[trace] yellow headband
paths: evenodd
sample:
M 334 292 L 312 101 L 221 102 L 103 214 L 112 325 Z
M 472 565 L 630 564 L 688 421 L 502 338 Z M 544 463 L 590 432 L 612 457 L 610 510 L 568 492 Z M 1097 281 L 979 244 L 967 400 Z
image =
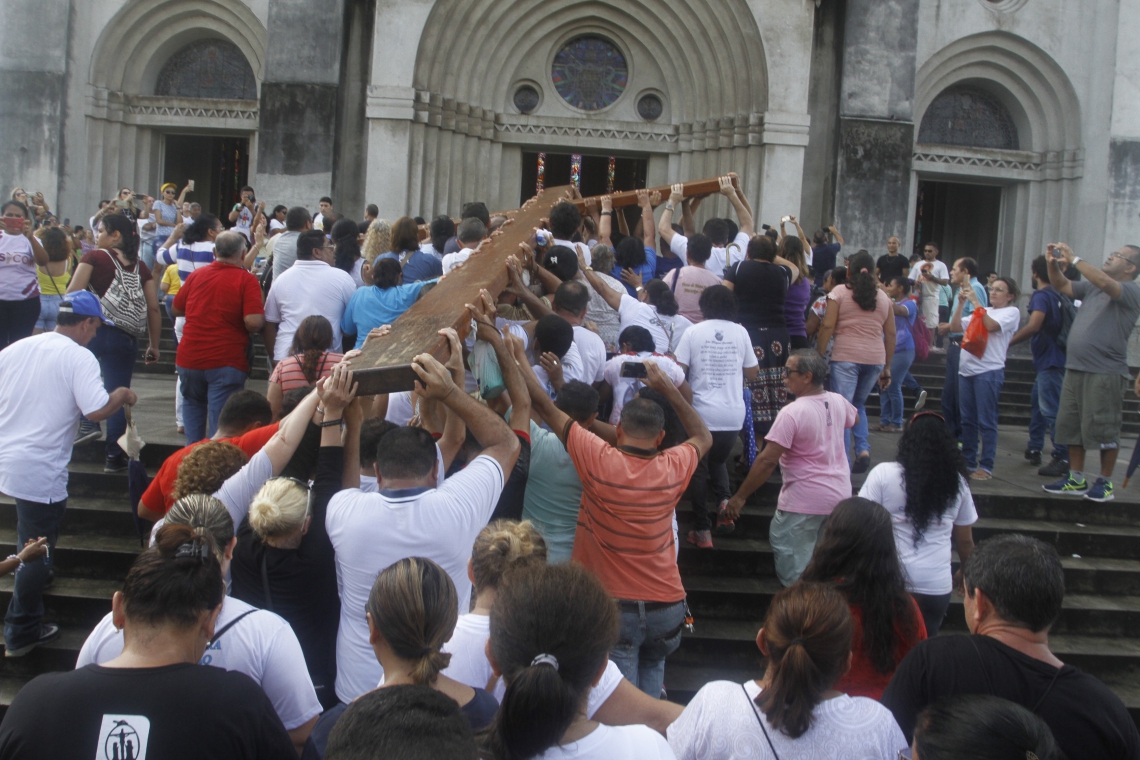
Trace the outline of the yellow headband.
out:
M 165 192 L 166 188 L 170 188 L 173 190 L 177 191 L 177 186 L 173 183 L 165 183 L 160 189 L 160 194 Z

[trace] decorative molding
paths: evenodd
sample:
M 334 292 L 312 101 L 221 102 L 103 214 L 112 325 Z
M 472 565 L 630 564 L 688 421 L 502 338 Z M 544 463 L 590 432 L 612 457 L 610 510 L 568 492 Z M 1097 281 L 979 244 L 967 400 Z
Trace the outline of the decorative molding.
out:
M 591 139 L 637 140 L 649 142 L 672 143 L 678 142 L 678 135 L 675 131 L 667 132 L 658 132 L 640 131 L 633 129 L 619 129 L 596 127 L 574 127 L 540 124 L 496 123 L 494 127 L 496 134 L 517 134 L 551 136 Z
M 994 169 L 1004 170 L 1025 171 L 1037 172 L 1041 169 L 1042 163 L 1035 161 L 1023 161 L 992 157 L 983 157 L 935 153 L 916 150 L 913 155 L 913 161 Z
M 193 107 L 152 103 L 135 103 L 128 106 L 128 113 L 134 115 L 186 118 L 229 119 L 239 119 L 250 120 L 256 123 L 259 117 L 258 101 L 250 101 L 250 105 L 231 108 L 199 107 Z

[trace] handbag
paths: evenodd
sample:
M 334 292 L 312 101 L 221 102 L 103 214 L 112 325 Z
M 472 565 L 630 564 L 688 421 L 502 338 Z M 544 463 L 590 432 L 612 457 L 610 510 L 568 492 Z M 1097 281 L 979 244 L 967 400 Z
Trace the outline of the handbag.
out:
M 989 332 L 986 328 L 983 317 L 987 314 L 984 307 L 978 307 L 973 310 L 970 321 L 961 340 L 961 348 L 979 359 L 984 355 L 988 342 Z
M 105 254 L 110 258 L 116 269 L 114 278 L 100 299 L 103 310 L 116 327 L 135 337 L 145 334 L 147 330 L 147 304 L 137 263 L 135 272 L 126 272 L 118 261 L 116 255 L 112 252 L 104 250 Z

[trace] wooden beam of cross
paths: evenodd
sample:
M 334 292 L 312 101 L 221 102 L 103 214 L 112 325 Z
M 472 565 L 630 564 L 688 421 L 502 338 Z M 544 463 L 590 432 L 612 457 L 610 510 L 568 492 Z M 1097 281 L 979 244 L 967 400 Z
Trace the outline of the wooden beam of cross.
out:
M 416 376 L 410 366 L 414 357 L 423 353 L 431 354 L 441 361 L 445 361 L 449 350 L 447 340 L 438 334 L 440 329 L 452 327 L 464 338 L 470 326 L 470 314 L 464 305 L 474 302 L 482 288 L 497 296 L 507 284 L 506 258 L 519 251 L 520 244 L 529 240 L 535 229 L 557 203 L 571 197 L 570 185 L 546 189 L 521 207 L 503 227 L 458 269 L 454 270 L 396 320 L 388 336 L 367 341 L 360 355 L 350 361 L 361 396 L 412 390 Z M 719 192 L 719 179 L 712 178 L 684 183 L 684 195 L 690 197 Z M 613 194 L 615 207 L 635 204 L 637 195 L 633 192 Z M 670 187 L 652 188 L 668 198 Z M 575 203 L 584 208 L 585 200 L 575 198 Z

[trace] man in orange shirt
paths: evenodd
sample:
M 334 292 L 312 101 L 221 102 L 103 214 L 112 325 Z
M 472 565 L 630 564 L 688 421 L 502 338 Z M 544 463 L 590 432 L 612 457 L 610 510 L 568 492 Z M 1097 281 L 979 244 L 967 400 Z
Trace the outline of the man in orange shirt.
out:
M 151 521 L 156 521 L 164 516 L 173 504 L 172 494 L 181 461 L 194 447 L 208 440 L 228 442 L 238 446 L 249 458 L 256 454 L 276 432 L 278 427 L 277 423 L 270 424 L 273 414 L 266 397 L 252 390 L 243 390 L 230 396 L 220 412 L 218 430 L 212 439 L 204 439 L 178 450 L 165 459 L 140 500 L 137 509 L 140 518 Z
M 654 699 L 661 696 L 665 658 L 679 646 L 685 614 L 685 593 L 677 566 L 672 522 L 675 508 L 700 460 L 712 445 L 712 437 L 702 419 L 653 360 L 645 360 L 646 385 L 666 397 L 691 437 L 680 445 L 662 451 L 658 449 L 664 437 L 664 413 L 660 405 L 639 397 L 623 406 L 614 446 L 574 422 L 548 400 L 533 400 L 565 445 L 582 481 L 583 491 L 572 558 L 597 573 L 610 594 L 619 601 L 622 623 L 620 639 L 609 656 L 626 678 Z

